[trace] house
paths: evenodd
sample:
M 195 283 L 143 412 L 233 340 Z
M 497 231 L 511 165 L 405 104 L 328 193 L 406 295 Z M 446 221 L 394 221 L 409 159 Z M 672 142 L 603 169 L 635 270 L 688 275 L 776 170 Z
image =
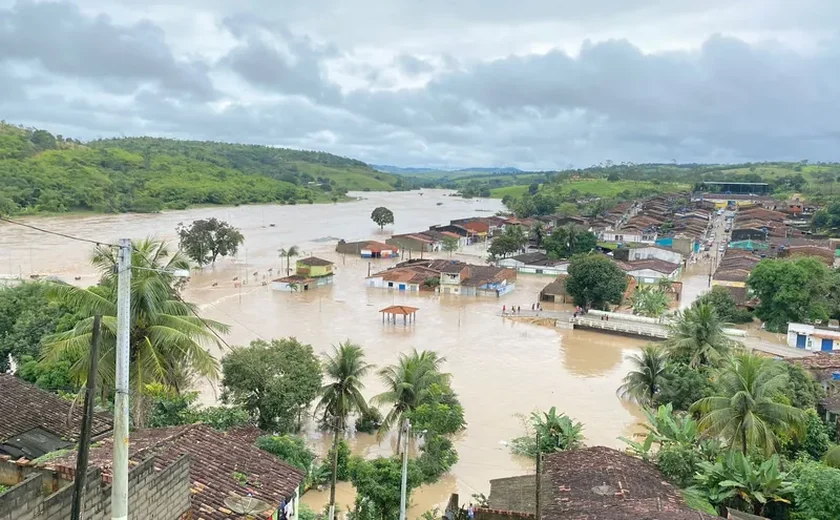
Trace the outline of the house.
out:
M 560 275 L 555 280 L 544 287 L 540 293 L 540 301 L 558 303 L 566 303 L 572 300 L 566 295 L 565 282 L 568 275 Z
M 410 251 L 425 252 L 433 251 L 433 245 L 434 241 L 428 237 L 417 234 L 401 234 L 399 235 L 394 235 L 390 238 L 386 240 L 387 244 L 395 246 L 402 250 Z
M 791 323 L 788 325 L 787 338 L 787 344 L 792 347 L 803 349 L 810 351 L 823 351 L 821 352 L 840 350 L 840 330 L 836 329 L 822 328 L 813 325 L 800 323 Z
M 628 262 L 632 262 L 640 260 L 657 259 L 674 264 L 683 264 L 684 258 L 682 254 L 672 249 L 654 245 L 646 245 L 635 247 L 622 247 L 614 250 L 613 255 L 616 259 Z
M 818 410 L 828 423 L 835 424 L 840 416 L 840 355 L 835 351 L 819 351 L 808 357 L 784 359 L 787 362 L 798 365 L 809 372 L 822 386 L 828 395 L 819 403 Z
M 515 269 L 519 273 L 537 274 L 557 276 L 568 272 L 569 260 L 554 260 L 549 258 L 547 254 L 540 252 L 535 252 L 502 259 L 496 262 L 497 266 Z
M 542 520 L 712 520 L 720 517 L 697 511 L 686 505 L 679 489 L 668 482 L 655 465 L 621 451 L 601 446 L 585 448 L 544 455 L 544 468 L 541 481 Z M 536 475 L 492 480 L 488 508 L 476 508 L 475 520 L 534 518 Z M 457 497 L 452 497 L 447 510 L 457 507 Z
M 455 225 L 448 225 L 446 226 L 434 226 L 430 227 L 430 231 L 434 231 L 439 233 L 444 237 L 457 240 L 459 248 L 469 245 L 473 233 L 461 226 Z
M 452 294 L 472 296 L 500 296 L 515 289 L 516 271 L 502 267 L 473 265 L 454 260 L 414 260 L 401 263 L 392 268 L 367 277 L 366 282 L 368 287 L 381 288 L 404 291 L 434 290 L 441 294 Z
M 315 257 L 309 257 L 297 261 L 294 275 L 279 278 L 272 281 L 272 289 L 285 292 L 306 291 L 319 286 L 329 285 L 333 283 L 334 273 L 334 264 L 330 261 Z
M 395 246 L 375 241 L 365 241 L 348 243 L 341 240 L 336 247 L 336 252 L 343 254 L 355 254 L 359 255 L 363 258 L 390 258 L 398 256 L 399 248 Z
M 70 447 L 78 440 L 83 414 L 83 406 L 73 406 L 72 402 L 45 391 L 13 375 L 0 373 L 0 455 L 7 455 L 16 460 L 22 457 L 31 460 L 53 451 Z M 109 413 L 97 412 L 94 416 L 91 429 L 91 438 L 99 438 L 112 430 L 113 418 Z
M 624 243 L 655 243 L 657 236 L 655 232 L 649 232 L 641 230 L 628 229 L 626 230 L 607 227 L 602 229 L 593 230 L 600 241 Z
M 254 445 L 255 439 L 264 433 L 252 426 L 222 432 L 201 423 L 183 426 L 135 430 L 130 433 L 129 465 L 140 464 L 151 458 L 155 459 L 154 467 L 162 471 L 186 455 L 189 457 L 190 504 L 191 518 L 210 520 L 242 518 L 230 508 L 230 496 L 251 497 L 265 502 L 270 508 L 260 518 L 270 518 L 283 500 L 292 502 L 293 518 L 297 518 L 299 489 L 305 478 L 304 472 Z M 90 448 L 89 465 L 99 468 L 108 479 L 111 469 L 113 439 L 109 438 Z M 55 459 L 51 463 L 59 470 L 74 472 L 76 464 L 76 451 Z
M 622 269 L 630 276 L 634 278 L 639 284 L 649 284 L 656 283 L 662 279 L 671 280 L 676 280 L 680 275 L 682 268 L 682 264 L 673 263 L 653 258 L 655 259 L 640 260 L 632 262 L 617 262 Z

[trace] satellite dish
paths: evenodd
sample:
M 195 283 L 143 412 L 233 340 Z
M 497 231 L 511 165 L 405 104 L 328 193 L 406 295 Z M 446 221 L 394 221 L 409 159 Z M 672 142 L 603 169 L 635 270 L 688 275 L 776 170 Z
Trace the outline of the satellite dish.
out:
M 272 506 L 264 501 L 248 496 L 249 497 L 244 497 L 232 494 L 224 499 L 225 506 L 231 510 L 239 514 L 252 515 L 258 515 L 272 509 Z

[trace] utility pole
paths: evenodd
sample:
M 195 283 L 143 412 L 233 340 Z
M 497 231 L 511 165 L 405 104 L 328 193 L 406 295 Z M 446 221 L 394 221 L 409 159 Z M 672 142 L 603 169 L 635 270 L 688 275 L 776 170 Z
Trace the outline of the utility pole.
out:
M 128 462 L 129 440 L 129 381 L 130 293 L 132 248 L 130 239 L 119 239 L 118 272 L 117 330 L 116 375 L 116 389 L 114 413 L 114 430 L 112 475 L 111 514 L 112 520 L 126 520 L 128 516 Z
M 81 504 L 88 466 L 88 460 L 96 390 L 96 383 L 98 368 L 101 316 L 97 315 L 94 317 L 92 339 L 90 353 L 90 366 L 86 386 L 84 405 L 84 412 L 82 423 L 77 456 L 72 505 L 71 506 L 71 520 L 81 520 Z
M 402 471 L 401 490 L 400 513 L 399 520 L 406 520 L 407 487 L 408 458 L 410 429 L 411 425 L 409 420 L 405 418 L 403 427 L 404 429 L 404 442 Z
M 536 491 L 535 502 L 535 520 L 541 520 L 541 485 L 542 463 L 542 455 L 540 447 L 541 438 L 539 431 L 536 434 L 536 477 L 535 487 Z

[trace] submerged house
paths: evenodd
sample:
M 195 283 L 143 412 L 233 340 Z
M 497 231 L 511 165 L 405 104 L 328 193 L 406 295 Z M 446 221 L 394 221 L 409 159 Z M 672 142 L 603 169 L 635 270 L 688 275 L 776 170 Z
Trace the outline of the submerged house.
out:
M 515 269 L 520 273 L 539 274 L 556 276 L 568 273 L 569 260 L 557 260 L 549 258 L 547 254 L 540 252 L 533 252 L 502 259 L 497 262 L 497 266 Z
M 415 260 L 402 263 L 393 268 L 369 276 L 366 280 L 367 287 L 390 289 L 401 291 L 435 291 L 441 294 L 452 294 L 472 296 L 500 296 L 509 292 L 515 288 L 516 271 L 500 267 L 475 265 L 453 260 Z
M 399 248 L 393 245 L 375 241 L 345 242 L 341 241 L 336 247 L 336 251 L 340 254 L 354 254 L 359 255 L 363 258 L 392 258 L 399 255 Z
M 330 261 L 315 257 L 309 257 L 297 261 L 296 264 L 295 274 L 288 276 L 276 279 L 272 281 L 272 289 L 285 292 L 306 291 L 319 286 L 328 285 L 333 284 L 334 272 L 334 264 Z
M 789 346 L 810 351 L 820 351 L 827 352 L 840 350 L 840 329 L 824 327 L 818 327 L 810 324 L 798 323 L 791 323 L 788 325 L 787 338 L 787 343 Z

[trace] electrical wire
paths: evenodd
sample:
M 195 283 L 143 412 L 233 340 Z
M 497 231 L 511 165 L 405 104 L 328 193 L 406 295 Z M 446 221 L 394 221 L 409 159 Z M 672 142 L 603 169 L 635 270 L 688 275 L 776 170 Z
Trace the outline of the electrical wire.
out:
M 99 246 L 103 245 L 116 248 L 118 245 L 109 243 L 104 241 L 99 241 L 71 235 L 46 229 L 36 226 L 13 220 L 0 216 L 0 221 L 6 222 L 10 224 L 16 225 L 27 228 L 44 233 L 72 240 L 93 244 Z

